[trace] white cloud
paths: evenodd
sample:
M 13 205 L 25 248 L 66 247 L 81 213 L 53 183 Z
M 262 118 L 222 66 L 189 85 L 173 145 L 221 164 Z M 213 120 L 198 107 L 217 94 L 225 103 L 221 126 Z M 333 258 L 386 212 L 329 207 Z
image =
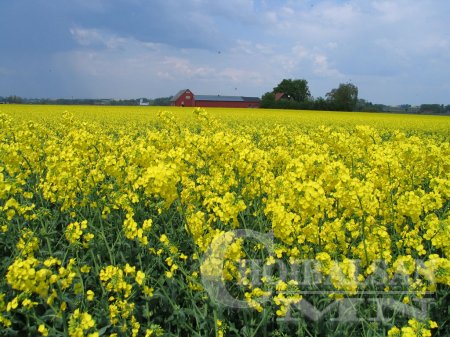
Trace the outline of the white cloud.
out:
M 338 4 L 329 3 L 325 2 L 315 6 L 311 13 L 315 18 L 317 18 L 322 25 L 325 25 L 331 28 L 341 28 L 348 27 L 352 26 L 359 21 L 361 14 L 358 7 L 354 6 L 350 3 Z
M 78 74 L 74 77 L 87 92 L 101 92 L 102 97 L 127 97 L 141 96 L 150 97 L 167 96 L 174 93 L 180 88 L 189 87 L 200 93 L 211 93 L 232 94 L 237 86 L 242 90 L 241 94 L 250 95 L 260 95 L 260 90 L 256 90 L 251 86 L 260 85 L 264 82 L 260 71 L 263 52 L 270 52 L 270 48 L 259 44 L 252 45 L 241 41 L 233 51 L 224 56 L 218 54 L 214 55 L 207 51 L 185 49 L 181 50 L 161 44 L 154 48 L 143 48 L 147 45 L 135 40 L 107 34 L 101 34 L 96 30 L 78 30 L 74 31 L 86 49 L 61 54 L 59 58 L 61 64 L 73 74 Z M 255 55 L 261 55 L 258 62 L 258 67 L 252 68 L 245 64 L 246 60 L 242 58 L 242 45 Z M 111 45 L 111 41 L 121 41 L 121 48 L 96 48 L 99 43 L 105 46 Z M 227 65 L 223 63 L 224 57 L 228 58 Z M 223 88 L 217 87 L 218 82 L 222 83 Z M 216 60 L 211 63 L 212 55 Z M 112 88 L 123 88 L 120 91 Z
M 172 57 L 167 57 L 160 63 L 166 67 L 166 71 L 168 74 L 172 73 L 172 76 L 180 76 L 188 78 L 199 78 L 203 77 L 205 78 L 214 74 L 215 70 L 211 67 L 207 66 L 195 65 L 187 59 L 176 57 L 170 56 Z
M 100 43 L 102 44 L 106 44 L 105 37 L 101 34 L 99 30 L 93 29 L 85 29 L 76 27 L 70 29 L 70 32 L 76 41 L 78 43 L 83 46 L 87 46 Z
M 219 75 L 236 83 L 240 83 L 248 81 L 255 82 L 261 84 L 263 81 L 263 77 L 261 73 L 257 71 L 253 71 L 245 69 L 233 68 L 225 68 L 219 72 Z
M 131 37 L 126 37 L 118 36 L 114 34 L 98 29 L 88 28 L 74 27 L 70 29 L 71 35 L 78 44 L 84 47 L 89 47 L 93 48 L 98 47 L 103 47 L 110 50 L 119 49 L 123 49 L 131 47 L 134 48 L 144 48 L 155 51 L 159 49 L 161 45 L 157 43 L 139 41 Z
M 417 14 L 424 14 L 422 13 L 418 13 L 417 9 L 421 7 L 420 2 L 414 2 L 401 0 L 395 1 L 377 0 L 379 1 L 372 1 L 372 5 L 375 10 L 375 15 L 379 18 L 381 22 L 392 24 L 398 24 L 405 21 L 413 20 L 418 19 Z
M 241 54 L 254 55 L 256 54 L 261 55 L 265 55 L 269 56 L 274 54 L 277 52 L 272 45 L 264 44 L 239 39 L 235 41 L 235 45 L 230 48 L 230 52 L 233 54 Z
M 278 16 L 276 12 L 274 11 L 268 11 L 263 14 L 263 17 L 266 22 L 267 23 L 272 25 L 279 24 Z
M 285 16 L 294 16 L 295 14 L 295 10 L 288 6 L 284 6 L 282 7 L 281 8 L 281 13 Z
M 336 69 L 330 66 L 328 58 L 325 55 L 321 54 L 317 54 L 313 56 L 314 72 L 319 75 L 334 78 L 341 78 L 343 77 L 341 73 Z

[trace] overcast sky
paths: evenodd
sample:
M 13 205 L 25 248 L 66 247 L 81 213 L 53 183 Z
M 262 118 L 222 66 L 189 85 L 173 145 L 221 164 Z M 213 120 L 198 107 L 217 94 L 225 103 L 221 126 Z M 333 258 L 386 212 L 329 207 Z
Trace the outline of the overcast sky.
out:
M 312 96 L 323 96 L 341 83 L 351 82 L 359 88 L 359 96 L 375 103 L 395 104 L 450 103 L 450 0 L 440 0 L 237 0 L 0 0 L 0 97 L 15 94 L 23 97 L 56 98 L 126 98 L 170 96 L 187 87 L 197 94 L 210 94 L 260 96 L 274 87 L 284 78 L 299 78 L 308 80 Z

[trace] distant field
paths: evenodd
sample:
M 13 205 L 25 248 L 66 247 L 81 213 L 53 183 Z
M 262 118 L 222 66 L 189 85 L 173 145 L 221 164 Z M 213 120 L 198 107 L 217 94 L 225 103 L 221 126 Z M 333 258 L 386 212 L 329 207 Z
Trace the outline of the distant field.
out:
M 335 126 L 342 126 L 369 125 L 380 128 L 409 130 L 436 131 L 450 133 L 450 116 L 413 115 L 385 113 L 341 112 L 310 111 L 254 109 L 208 108 L 208 113 L 218 119 L 228 123 L 247 122 L 272 125 L 277 124 L 300 126 L 316 126 L 320 125 Z M 103 123 L 106 121 L 114 123 L 130 122 L 150 123 L 156 120 L 159 111 L 170 111 L 178 121 L 183 122 L 192 120 L 192 112 L 194 108 L 184 107 L 121 107 L 99 106 L 47 106 L 25 105 L 0 105 L 0 112 L 11 114 L 20 119 L 50 119 L 60 116 L 62 112 L 69 111 L 79 118 L 99 121 Z
M 209 336 L 332 336 L 362 337 L 447 336 L 450 301 L 450 118 L 430 116 L 251 109 L 203 109 L 163 107 L 116 107 L 1 105 L 0 110 L 0 336 Z

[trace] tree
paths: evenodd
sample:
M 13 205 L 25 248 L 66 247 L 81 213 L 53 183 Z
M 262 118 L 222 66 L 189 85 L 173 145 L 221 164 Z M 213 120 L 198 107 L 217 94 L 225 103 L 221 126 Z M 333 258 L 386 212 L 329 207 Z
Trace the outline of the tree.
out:
M 169 106 L 171 102 L 170 99 L 171 101 L 172 96 L 168 97 L 159 97 L 154 99 L 152 105 L 157 106 Z
M 321 97 L 319 97 L 314 100 L 312 109 L 315 110 L 328 110 L 330 109 L 329 104 L 329 102 L 325 99 Z
M 307 81 L 303 79 L 298 79 L 294 80 L 290 79 L 284 79 L 273 89 L 273 93 L 284 93 L 290 96 L 294 101 L 301 102 L 305 102 L 311 98 L 311 96 L 308 85 Z
M 23 103 L 23 99 L 19 96 L 13 95 L 12 96 L 8 96 L 6 99 L 7 102 L 10 103 L 15 104 L 19 104 Z
M 443 105 L 435 104 L 422 104 L 419 111 L 420 113 L 431 114 L 437 114 L 444 113 L 445 109 Z
M 358 89 L 355 85 L 351 83 L 347 83 L 343 84 L 341 83 L 338 88 L 332 90 L 325 95 L 330 104 L 331 109 L 341 111 L 354 111 L 356 107 L 358 100 Z
M 261 99 L 261 104 L 259 105 L 263 108 L 274 108 L 276 107 L 275 94 L 271 92 L 268 92 L 264 94 Z

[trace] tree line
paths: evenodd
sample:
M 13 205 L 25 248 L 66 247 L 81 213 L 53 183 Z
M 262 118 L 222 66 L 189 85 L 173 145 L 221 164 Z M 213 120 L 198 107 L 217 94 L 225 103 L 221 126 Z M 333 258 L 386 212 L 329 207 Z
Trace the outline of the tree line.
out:
M 261 107 L 266 108 L 300 109 L 317 110 L 353 111 L 354 111 L 358 102 L 358 88 L 352 83 L 341 83 L 338 88 L 333 89 L 326 94 L 325 98 L 320 97 L 314 98 L 311 94 L 309 89 L 308 82 L 304 79 L 283 79 L 272 91 L 264 94 L 261 100 Z
M 166 106 L 170 105 L 170 100 L 173 96 L 167 97 L 163 97 L 152 99 L 143 98 L 131 99 L 96 99 L 74 98 L 60 98 L 56 99 L 42 98 L 37 99 L 35 98 L 24 98 L 14 95 L 9 96 L 5 97 L 0 96 L 0 103 L 17 104 L 31 104 L 54 105 L 100 105 L 123 106 L 136 106 L 140 105 L 141 100 L 145 103 L 151 106 Z
M 262 96 L 261 103 L 261 108 L 288 109 L 321 110 L 338 111 L 355 111 L 378 112 L 395 112 L 433 114 L 450 114 L 450 105 L 428 104 L 423 104 L 418 107 L 413 107 L 408 104 L 395 107 L 381 104 L 375 104 L 363 99 L 358 98 L 358 87 L 352 83 L 341 83 L 338 87 L 333 89 L 323 97 L 314 98 L 311 94 L 309 89 L 308 82 L 304 79 L 283 79 L 271 92 L 267 92 Z

